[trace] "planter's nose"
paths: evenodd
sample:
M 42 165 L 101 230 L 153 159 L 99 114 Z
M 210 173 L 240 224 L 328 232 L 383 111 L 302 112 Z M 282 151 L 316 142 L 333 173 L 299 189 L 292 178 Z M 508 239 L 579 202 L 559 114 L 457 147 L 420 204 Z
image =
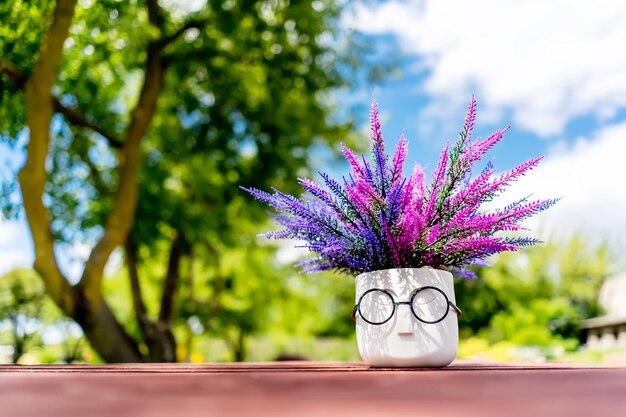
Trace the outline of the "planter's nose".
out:
M 414 335 L 413 324 L 413 320 L 409 305 L 404 304 L 400 304 L 397 309 L 397 319 L 395 329 L 397 334 L 401 336 L 410 336 Z

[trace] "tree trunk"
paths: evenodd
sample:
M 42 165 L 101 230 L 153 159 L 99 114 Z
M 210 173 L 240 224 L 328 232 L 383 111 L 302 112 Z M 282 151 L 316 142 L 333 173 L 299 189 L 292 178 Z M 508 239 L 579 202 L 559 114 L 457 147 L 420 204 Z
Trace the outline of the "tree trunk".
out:
M 88 299 L 80 289 L 76 289 L 76 307 L 71 317 L 80 325 L 91 345 L 106 362 L 113 363 L 143 362 L 143 358 L 139 350 L 135 341 L 130 337 L 119 323 L 106 302 L 99 294 L 95 298 Z
M 177 344 L 171 328 L 169 320 L 153 322 L 148 316 L 143 300 L 143 296 L 139 279 L 137 251 L 137 246 L 130 235 L 125 242 L 126 262 L 129 276 L 136 319 L 144 341 L 148 349 L 148 355 L 147 360 L 151 362 L 177 362 L 176 350 Z M 175 239 L 173 244 L 166 281 L 170 280 L 173 273 L 178 273 L 180 258 L 180 251 L 176 248 L 178 244 Z M 164 291 L 164 298 L 166 289 L 171 286 L 166 283 Z M 169 288 L 173 293 L 175 286 Z M 172 260 L 173 256 L 178 259 Z M 163 306 L 161 310 L 163 313 Z
M 177 362 L 177 343 L 170 326 L 160 322 L 152 323 L 152 328 L 150 333 L 145 340 L 149 350 L 149 362 L 161 362 L 172 363 Z
M 180 276 L 180 263 L 187 246 L 182 232 L 178 231 L 176 236 L 172 242 L 165 282 L 163 288 L 159 316 L 157 322 L 152 324 L 151 328 L 152 332 L 150 340 L 146 340 L 147 344 L 149 342 L 150 357 L 160 362 L 177 362 L 177 345 L 176 340 L 171 329 L 172 323 L 172 317 L 174 316 L 175 296 L 177 293 Z
M 235 339 L 230 344 L 233 354 L 235 362 L 244 362 L 246 355 L 246 345 L 245 347 L 246 339 L 246 335 L 247 333 L 245 329 L 239 326 Z
M 54 240 L 50 226 L 50 215 L 43 201 L 47 175 L 46 168 L 50 139 L 50 126 L 53 110 L 51 92 L 63 54 L 63 44 L 68 34 L 74 13 L 76 0 L 57 0 L 53 15 L 53 21 L 40 48 L 40 56 L 30 77 L 26 83 L 25 91 L 26 119 L 30 134 L 26 162 L 18 176 L 22 192 L 24 208 L 32 234 L 35 250 L 35 259 L 34 266 L 43 279 L 47 292 L 64 313 L 76 320 L 82 327 L 88 339 L 104 360 L 118 362 L 136 362 L 142 359 L 135 343 L 118 323 L 102 296 L 100 287 L 96 285 L 71 287 L 59 268 L 54 253 Z
M 23 334 L 24 335 L 20 336 L 19 327 L 19 319 L 17 315 L 16 316 L 12 316 L 10 320 L 12 321 L 13 327 L 13 334 L 14 338 L 12 360 L 13 364 L 17 364 L 20 358 L 24 354 L 25 336 L 25 328 Z

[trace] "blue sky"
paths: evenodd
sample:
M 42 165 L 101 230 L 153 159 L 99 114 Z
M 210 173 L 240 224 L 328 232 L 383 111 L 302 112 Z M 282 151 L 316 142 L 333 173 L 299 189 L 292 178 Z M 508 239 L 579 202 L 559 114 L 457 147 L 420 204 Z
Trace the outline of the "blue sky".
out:
M 623 157 L 626 153 L 626 54 L 620 52 L 626 43 L 626 3 L 607 0 L 587 1 L 495 0 L 393 0 L 379 2 L 353 3 L 344 18 L 344 25 L 371 34 L 380 49 L 399 51 L 403 56 L 403 72 L 400 78 L 384 84 L 373 91 L 381 107 L 386 138 L 395 140 L 403 128 L 410 141 L 410 160 L 434 167 L 439 151 L 448 139 L 453 141 L 462 124 L 464 111 L 473 92 L 479 102 L 476 135 L 485 136 L 502 127 L 513 126 L 504 139 L 491 153 L 496 169 L 506 170 L 534 156 L 546 155 L 542 165 L 502 196 L 503 202 L 530 194 L 540 197 L 563 197 L 558 205 L 528 223 L 544 238 L 561 240 L 579 231 L 594 241 L 609 240 L 619 249 L 626 249 L 626 188 L 622 184 L 626 178 Z
M 544 239 L 564 239 L 576 231 L 584 233 L 592 240 L 609 239 L 617 248 L 626 249 L 626 169 L 622 158 L 626 153 L 626 54 L 622 53 L 626 40 L 626 3 L 609 0 L 584 1 L 498 0 L 394 0 L 375 2 L 351 2 L 342 22 L 345 27 L 357 29 L 372 36 L 378 49 L 403 55 L 401 75 L 374 88 L 351 97 L 350 101 L 368 103 L 373 94 L 379 102 L 385 137 L 395 143 L 403 128 L 410 143 L 410 162 L 433 167 L 444 142 L 454 140 L 462 124 L 465 109 L 473 92 L 479 103 L 476 134 L 484 137 L 497 129 L 511 125 L 511 129 L 490 155 L 497 169 L 506 170 L 534 156 L 546 155 L 542 165 L 503 196 L 503 202 L 530 194 L 540 197 L 563 197 L 558 205 L 529 223 Z M 15 265 L 29 265 L 32 261 L 32 250 L 26 225 L 22 222 L 0 224 L 0 273 Z M 80 273 L 80 263 L 64 261 L 65 269 L 75 276 Z M 79 246 L 72 249 L 79 259 L 88 253 L 89 247 Z M 177 4 L 178 0 L 163 0 L 161 5 Z M 20 158 L 1 147 L 2 154 Z M 204 0 L 187 3 L 200 7 Z

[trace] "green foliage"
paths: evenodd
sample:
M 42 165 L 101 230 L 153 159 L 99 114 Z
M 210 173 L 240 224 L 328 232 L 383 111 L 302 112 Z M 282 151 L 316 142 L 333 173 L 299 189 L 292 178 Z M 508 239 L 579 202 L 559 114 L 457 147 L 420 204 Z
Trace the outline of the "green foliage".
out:
M 306 175 L 309 155 L 321 143 L 335 143 L 346 135 L 350 125 L 339 125 L 330 120 L 330 107 L 323 102 L 330 89 L 342 85 L 344 81 L 333 66 L 337 53 L 317 40 L 324 33 L 329 33 L 336 8 L 329 3 L 324 13 L 315 13 L 308 2 L 287 6 L 282 2 L 234 2 L 226 8 L 211 1 L 206 11 L 211 23 L 199 33 L 194 32 L 172 47 L 166 90 L 160 101 L 161 111 L 154 124 L 157 134 L 150 136 L 146 144 L 146 158 L 142 173 L 141 201 L 133 234 L 139 242 L 149 245 L 166 236 L 171 229 L 184 230 L 186 239 L 227 241 L 232 246 L 245 245 L 249 237 L 236 232 L 241 217 L 261 220 L 264 211 L 242 200 L 238 184 L 258 186 L 281 185 L 293 175 Z
M 45 294 L 43 285 L 34 272 L 28 269 L 17 269 L 9 272 L 0 278 L 0 319 L 4 319 L 18 315 L 22 315 L 33 318 L 38 316 L 43 304 Z
M 478 270 L 479 278 L 474 281 L 456 281 L 456 295 L 463 312 L 460 321 L 461 336 L 479 335 L 492 343 L 505 341 L 524 346 L 545 346 L 561 345 L 569 349 L 574 348 L 578 343 L 581 320 L 599 315 L 598 294 L 604 278 L 613 271 L 614 261 L 607 245 L 590 246 L 582 235 L 575 235 L 569 242 L 544 244 L 519 253 L 503 254 L 497 257 L 492 267 Z
M 143 1 L 79 1 L 54 93 L 59 99 L 116 138 L 122 137 L 143 76 L 147 39 L 174 34 L 187 21 L 208 22 L 200 27 L 189 29 L 166 49 L 167 74 L 158 112 L 144 146 L 141 195 L 134 235 L 142 244 L 154 245 L 158 238 L 171 238 L 169 226 L 187 229 L 189 239 L 197 231 L 221 231 L 221 240 L 233 235 L 222 225 L 227 206 L 238 196 L 238 183 L 261 187 L 281 183 L 293 175 L 306 175 L 309 154 L 316 146 L 348 139 L 350 125 L 334 122 L 328 94 L 332 89 L 346 86 L 359 60 L 331 44 L 340 7 L 331 2 L 318 2 L 314 9 L 309 2 L 208 2 L 204 8 L 191 16 L 183 16 L 173 7 L 162 10 L 165 22 L 161 35 L 149 24 Z M 50 204 L 55 235 L 64 241 L 93 240 L 110 210 L 116 182 L 116 153 L 100 135 L 57 119 L 53 125 L 52 164 L 47 191 L 54 204 Z M 15 0 L 1 6 L 0 16 L 6 36 L 0 36 L 2 58 L 13 62 L 24 75 L 31 72 L 46 24 L 52 1 L 38 5 Z M 1 117 L 0 131 L 11 141 L 24 126 L 23 109 L 19 88 L 4 74 L 0 111 L 11 117 Z M 249 216 L 260 216 L 261 209 L 251 209 Z M 206 216 L 206 208 L 210 206 L 213 216 Z
M 496 342 L 505 340 L 514 344 L 524 346 L 540 346 L 547 347 L 568 340 L 568 347 L 576 347 L 577 335 L 581 319 L 580 312 L 575 309 L 566 298 L 554 298 L 552 299 L 536 299 L 529 302 L 524 308 L 519 305 L 514 306 L 511 311 L 498 312 L 493 317 L 488 328 L 481 333 L 487 336 L 488 341 Z
M 48 26 L 50 21 L 49 16 L 53 2 L 49 0 L 42 0 L 35 2 L 27 0 L 7 0 L 0 3 L 0 55 L 0 59 L 9 59 L 20 69 L 28 73 L 38 58 L 38 49 L 41 37 Z M 25 124 L 23 97 L 18 93 L 19 87 L 8 76 L 0 71 L 0 136 L 5 136 L 9 139 L 9 143 L 13 143 L 13 139 Z

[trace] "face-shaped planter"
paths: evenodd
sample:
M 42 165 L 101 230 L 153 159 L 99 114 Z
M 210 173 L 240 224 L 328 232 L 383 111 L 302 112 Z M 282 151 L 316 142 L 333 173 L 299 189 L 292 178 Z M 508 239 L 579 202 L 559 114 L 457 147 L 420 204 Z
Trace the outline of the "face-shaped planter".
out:
M 356 277 L 356 301 L 355 312 L 357 341 L 360 354 L 363 360 L 373 366 L 384 367 L 443 367 L 451 363 L 456 356 L 458 344 L 458 318 L 460 311 L 456 306 L 452 273 L 426 267 L 422 268 L 390 269 L 365 273 Z

